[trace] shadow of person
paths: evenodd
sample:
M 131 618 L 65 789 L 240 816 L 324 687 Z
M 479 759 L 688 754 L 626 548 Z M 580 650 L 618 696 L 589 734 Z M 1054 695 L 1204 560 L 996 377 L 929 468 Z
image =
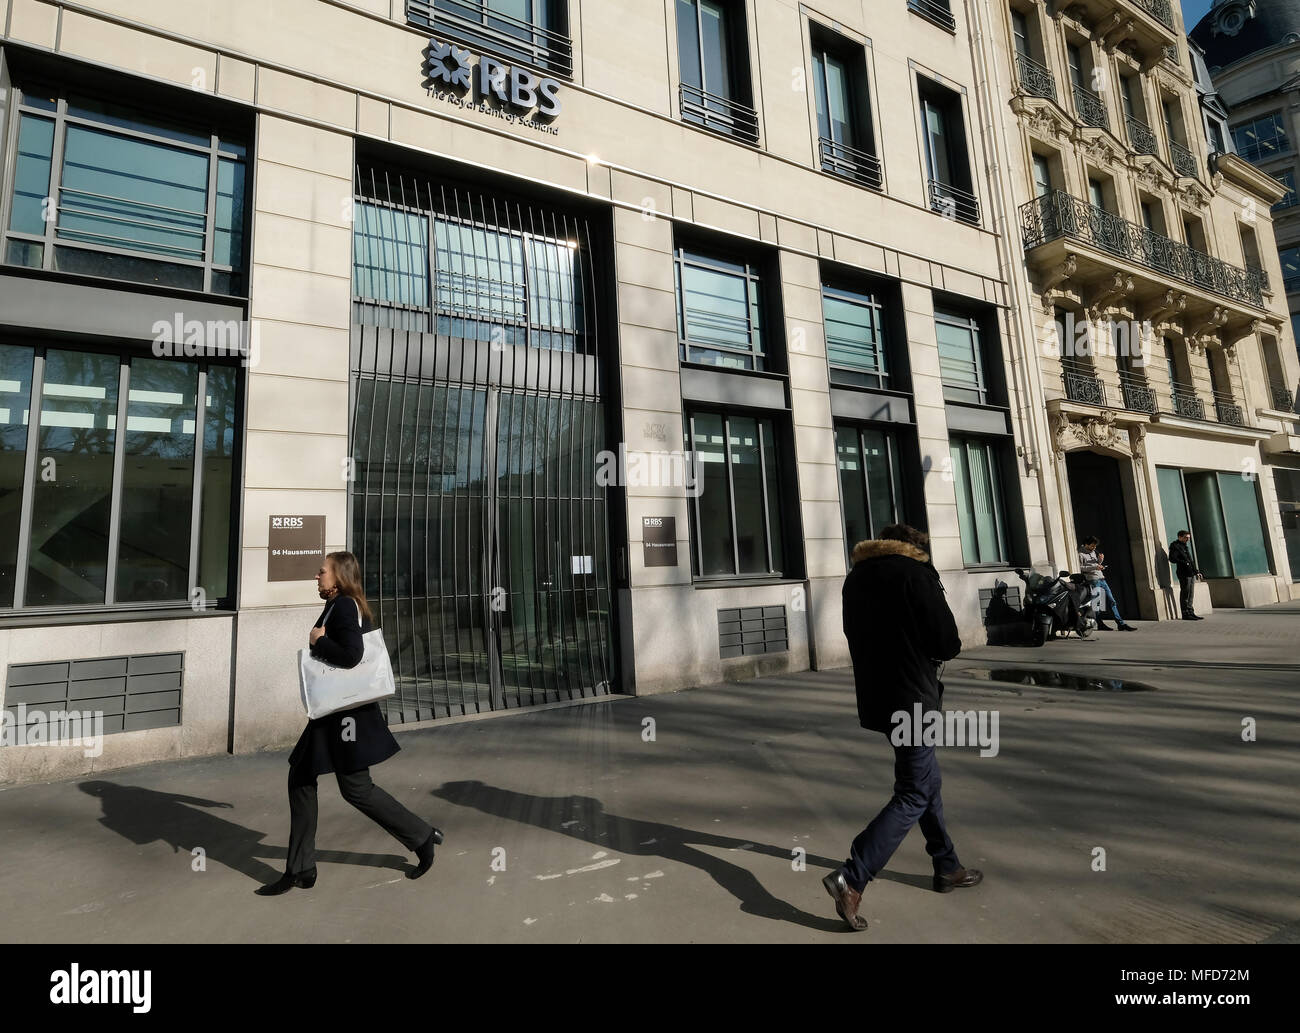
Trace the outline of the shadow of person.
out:
M 213 815 L 199 808 L 233 809 L 233 804 L 97 780 L 79 783 L 80 791 L 100 800 L 102 811 L 101 824 L 139 846 L 161 841 L 171 846 L 174 852 L 202 849 L 208 858 L 261 883 L 272 882 L 280 876 L 282 868 L 273 868 L 259 858 L 285 860 L 288 848 L 270 846 L 261 842 L 266 834 Z M 356 865 L 405 871 L 408 867 L 405 857 L 323 851 L 317 851 L 318 861 Z
M 1157 584 L 1163 596 L 1167 617 L 1172 618 L 1179 616 L 1179 611 L 1171 573 L 1171 566 L 1167 550 L 1163 544 L 1155 542 L 1152 557 Z
M 999 579 L 995 583 L 983 620 L 987 631 L 988 645 L 1011 645 L 1023 643 L 1026 639 L 1023 611 L 1012 608 L 1008 601 L 1008 584 Z
M 474 808 L 485 814 L 522 822 L 603 848 L 638 857 L 655 857 L 701 869 L 740 902 L 741 911 L 770 919 L 790 922 L 821 931 L 843 930 L 843 921 L 810 914 L 770 894 L 749 870 L 729 860 L 714 857 L 698 847 L 711 847 L 764 854 L 790 862 L 792 850 L 709 833 L 686 830 L 675 826 L 607 813 L 599 800 L 586 796 L 542 797 L 496 787 L 477 781 L 446 782 L 431 794 L 454 805 Z M 837 868 L 841 862 L 809 854 L 805 861 L 831 869 Z

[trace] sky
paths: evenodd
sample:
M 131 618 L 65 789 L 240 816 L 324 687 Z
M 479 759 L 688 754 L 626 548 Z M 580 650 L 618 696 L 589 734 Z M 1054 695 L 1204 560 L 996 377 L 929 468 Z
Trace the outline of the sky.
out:
M 1182 0 L 1182 7 L 1186 31 L 1190 32 L 1211 7 L 1211 0 Z

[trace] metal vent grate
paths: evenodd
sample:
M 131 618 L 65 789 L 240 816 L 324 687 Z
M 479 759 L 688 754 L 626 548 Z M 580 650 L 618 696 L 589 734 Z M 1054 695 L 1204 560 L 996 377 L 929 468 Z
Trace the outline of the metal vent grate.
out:
M 726 609 L 718 609 L 719 641 L 720 657 L 725 659 L 739 656 L 788 651 L 788 639 L 786 609 L 783 605 Z
M 27 714 L 59 712 L 102 715 L 104 734 L 181 725 L 184 653 L 167 653 L 15 665 L 8 666 L 4 702 L 7 723 L 21 724 L 19 706 L 24 706 Z M 5 744 L 12 744 L 12 737 L 5 736 Z

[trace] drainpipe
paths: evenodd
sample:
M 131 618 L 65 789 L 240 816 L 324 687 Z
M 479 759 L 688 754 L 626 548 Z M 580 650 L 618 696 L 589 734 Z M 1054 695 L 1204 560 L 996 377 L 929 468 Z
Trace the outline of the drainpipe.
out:
M 1015 326 L 1014 336 L 1022 342 L 1036 342 L 1035 330 L 1029 315 L 1029 305 L 1022 289 L 1023 254 L 1012 241 L 1019 239 L 1018 223 L 1008 217 L 1008 211 L 1015 213 L 1014 202 L 1008 200 L 1001 156 L 1010 154 L 999 105 L 993 95 L 989 73 L 990 59 L 997 82 L 997 47 L 988 36 L 994 23 L 989 0 L 966 0 L 967 23 L 972 27 L 972 57 L 976 79 L 976 104 L 984 130 L 982 137 L 988 182 L 988 195 L 992 201 L 1001 274 L 1008 285 Z M 1046 411 L 1045 400 L 1036 389 L 1036 358 L 1031 367 L 1027 351 L 1024 363 L 1017 361 L 1015 341 L 1008 350 L 1018 394 L 1027 401 L 1028 412 L 1018 405 L 1018 422 L 1024 446 L 1034 457 L 1049 562 L 1053 573 L 1059 569 L 1053 524 L 1054 520 L 1045 482 L 1049 474 L 1050 436 L 1041 430 Z M 975 9 L 982 4 L 983 14 Z M 1047 446 L 1040 451 L 1040 441 Z

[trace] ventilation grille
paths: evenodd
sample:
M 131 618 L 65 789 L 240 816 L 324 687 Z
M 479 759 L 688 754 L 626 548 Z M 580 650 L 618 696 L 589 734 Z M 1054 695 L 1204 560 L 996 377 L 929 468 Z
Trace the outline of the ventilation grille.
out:
M 719 639 L 720 657 L 724 659 L 748 655 L 788 651 L 788 644 L 786 610 L 783 606 L 718 609 Z
M 184 661 L 183 652 L 104 658 L 8 666 L 4 702 L 7 723 L 20 723 L 19 705 L 25 705 L 28 722 L 38 713 L 75 712 L 84 715 L 103 714 L 103 734 L 180 725 Z M 5 744 L 23 741 L 6 734 Z

